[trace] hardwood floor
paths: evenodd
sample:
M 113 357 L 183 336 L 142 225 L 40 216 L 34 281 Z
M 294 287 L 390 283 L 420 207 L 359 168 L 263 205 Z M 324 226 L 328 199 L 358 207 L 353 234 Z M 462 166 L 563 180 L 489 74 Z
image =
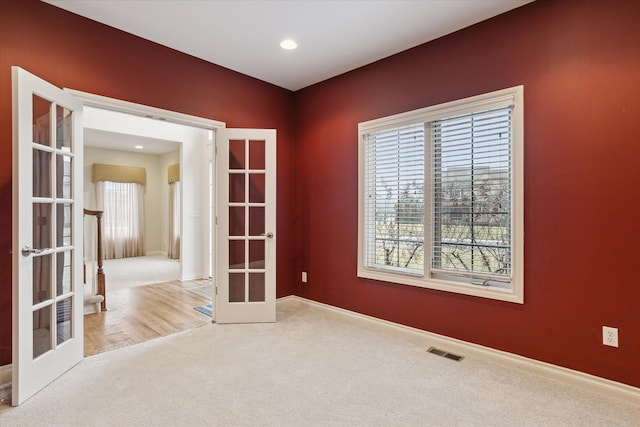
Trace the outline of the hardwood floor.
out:
M 195 307 L 211 303 L 208 291 L 210 284 L 209 280 L 184 281 L 186 282 L 175 281 L 112 291 L 107 294 L 107 311 L 84 316 L 85 356 L 88 356 L 142 342 L 152 339 L 195 328 L 211 322 L 212 318 L 193 309 Z

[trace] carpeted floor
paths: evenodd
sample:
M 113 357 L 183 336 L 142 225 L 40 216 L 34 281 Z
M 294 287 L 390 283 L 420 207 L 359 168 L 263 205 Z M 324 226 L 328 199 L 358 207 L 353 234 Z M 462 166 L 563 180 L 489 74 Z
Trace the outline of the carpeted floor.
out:
M 128 288 L 157 283 L 162 283 L 180 279 L 180 264 L 179 260 L 171 259 L 164 255 L 150 255 L 146 256 L 125 258 L 105 260 L 103 266 L 107 282 L 108 290 L 112 290 Z
M 18 408 L 0 407 L 0 426 L 44 425 L 73 426 L 103 425 L 113 426 L 518 426 L 637 426 L 640 419 L 640 407 L 601 396 L 569 385 L 546 379 L 525 371 L 508 368 L 469 356 L 457 362 L 427 353 L 428 343 L 426 338 L 310 305 L 298 300 L 284 300 L 277 303 L 277 322 L 271 324 L 207 325 L 196 329 L 87 358 L 76 367 Z

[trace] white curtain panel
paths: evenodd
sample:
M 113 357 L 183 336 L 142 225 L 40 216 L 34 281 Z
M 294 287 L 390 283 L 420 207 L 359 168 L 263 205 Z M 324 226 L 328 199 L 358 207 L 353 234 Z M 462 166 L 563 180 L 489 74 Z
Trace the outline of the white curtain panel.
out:
M 172 259 L 180 259 L 180 226 L 181 222 L 180 207 L 181 203 L 180 182 L 176 181 L 169 184 L 169 238 L 168 257 Z
M 103 245 L 104 259 L 124 258 L 144 255 L 144 188 L 141 184 L 133 183 L 123 183 L 107 181 L 101 181 L 96 184 L 96 190 L 98 209 L 103 211 Z

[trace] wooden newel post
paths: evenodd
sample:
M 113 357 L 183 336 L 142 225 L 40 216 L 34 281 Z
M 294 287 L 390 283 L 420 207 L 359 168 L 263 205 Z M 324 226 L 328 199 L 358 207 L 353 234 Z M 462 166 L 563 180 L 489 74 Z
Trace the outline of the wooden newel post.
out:
M 103 211 L 97 211 L 84 209 L 84 214 L 88 215 L 95 216 L 97 220 L 97 284 L 97 293 L 103 297 L 101 304 L 101 311 L 106 311 L 106 292 L 105 275 L 103 270 L 102 237 L 102 219 Z

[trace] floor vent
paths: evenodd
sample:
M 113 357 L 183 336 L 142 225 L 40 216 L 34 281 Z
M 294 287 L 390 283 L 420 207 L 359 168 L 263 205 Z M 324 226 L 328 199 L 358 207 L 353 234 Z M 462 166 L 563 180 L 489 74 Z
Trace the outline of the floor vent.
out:
M 434 347 L 431 347 L 427 349 L 427 352 L 440 356 L 456 361 L 461 361 L 465 357 L 451 353 L 438 349 Z

